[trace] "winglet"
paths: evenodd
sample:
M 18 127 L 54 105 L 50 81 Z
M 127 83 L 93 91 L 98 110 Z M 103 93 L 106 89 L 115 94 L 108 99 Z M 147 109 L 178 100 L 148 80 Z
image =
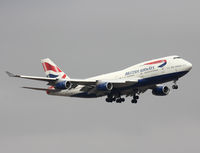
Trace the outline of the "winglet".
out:
M 7 75 L 10 77 L 16 77 L 18 76 L 10 72 L 6 71 Z

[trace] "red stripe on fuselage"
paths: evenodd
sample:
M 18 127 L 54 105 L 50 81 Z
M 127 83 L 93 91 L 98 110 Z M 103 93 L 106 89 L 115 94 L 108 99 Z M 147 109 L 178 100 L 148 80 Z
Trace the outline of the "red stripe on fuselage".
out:
M 156 61 L 144 64 L 145 65 L 158 64 L 158 63 L 167 62 L 166 60 L 160 60 Z

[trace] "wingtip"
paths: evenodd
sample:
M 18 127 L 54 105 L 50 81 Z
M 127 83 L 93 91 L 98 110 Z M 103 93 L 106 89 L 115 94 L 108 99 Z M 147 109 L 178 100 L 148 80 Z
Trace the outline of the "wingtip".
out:
M 10 77 L 15 77 L 16 75 L 10 72 L 6 71 L 6 74 Z

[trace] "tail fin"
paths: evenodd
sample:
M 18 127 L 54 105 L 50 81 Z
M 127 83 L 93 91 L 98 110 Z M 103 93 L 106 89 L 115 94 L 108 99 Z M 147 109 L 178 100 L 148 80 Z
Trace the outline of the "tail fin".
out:
M 69 79 L 69 78 L 56 64 L 48 58 L 44 59 L 42 59 L 41 62 L 45 72 L 46 76 L 50 78 L 56 78 Z

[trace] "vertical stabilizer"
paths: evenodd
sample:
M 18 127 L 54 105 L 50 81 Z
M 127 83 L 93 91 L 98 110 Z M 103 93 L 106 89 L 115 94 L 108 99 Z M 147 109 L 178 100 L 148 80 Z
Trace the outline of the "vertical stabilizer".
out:
M 42 59 L 41 62 L 45 72 L 46 76 L 50 78 L 56 78 L 69 79 L 69 78 L 56 64 L 48 58 L 44 58 L 46 59 Z

